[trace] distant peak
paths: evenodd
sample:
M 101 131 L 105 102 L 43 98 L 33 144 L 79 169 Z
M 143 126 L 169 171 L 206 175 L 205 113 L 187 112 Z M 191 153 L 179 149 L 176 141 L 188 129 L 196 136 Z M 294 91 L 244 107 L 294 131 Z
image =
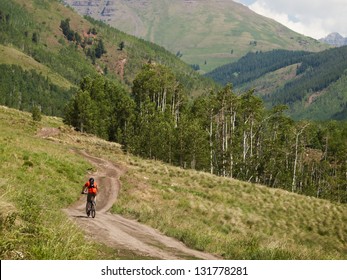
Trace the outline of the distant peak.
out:
M 320 39 L 321 42 L 324 42 L 330 45 L 337 46 L 335 47 L 340 47 L 346 45 L 347 45 L 347 38 L 345 38 L 337 32 L 333 32 L 329 34 L 324 38 Z
M 327 35 L 327 37 L 329 37 L 342 38 L 344 37 L 337 32 L 333 32 Z

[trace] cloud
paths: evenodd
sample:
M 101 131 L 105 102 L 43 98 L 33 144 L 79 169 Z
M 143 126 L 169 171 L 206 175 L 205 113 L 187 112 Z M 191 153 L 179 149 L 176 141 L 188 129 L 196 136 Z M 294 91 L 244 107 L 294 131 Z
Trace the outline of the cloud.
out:
M 296 32 L 318 39 L 323 37 L 332 32 L 339 32 L 342 36 L 347 36 L 347 5 L 346 0 L 275 0 L 238 0 L 236 1 L 244 4 L 257 13 L 273 19 L 283 24 Z

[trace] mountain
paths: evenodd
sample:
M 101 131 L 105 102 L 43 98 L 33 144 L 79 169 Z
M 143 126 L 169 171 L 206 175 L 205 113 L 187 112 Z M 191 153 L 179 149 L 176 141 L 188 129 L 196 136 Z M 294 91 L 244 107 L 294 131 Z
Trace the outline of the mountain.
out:
M 94 76 L 101 75 L 125 87 L 129 90 L 135 77 L 142 67 L 150 61 L 154 63 L 158 63 L 168 66 L 176 75 L 180 83 L 186 87 L 192 95 L 197 95 L 214 85 L 202 77 L 188 65 L 162 47 L 127 34 L 89 17 L 83 18 L 70 8 L 65 6 L 58 0 L 27 1 L 23 0 L 1 0 L 0 8 L 0 104 L 24 110 L 31 110 L 33 104 L 40 106 L 44 114 L 63 116 L 64 106 L 73 94 L 74 89 L 85 76 Z
M 338 33 L 334 32 L 335 33 L 332 33 L 327 36 L 326 37 L 319 40 L 320 41 L 336 47 L 339 47 L 347 45 L 347 38 L 345 38 Z
M 221 65 L 235 61 L 249 52 L 266 51 L 276 49 L 318 51 L 328 47 L 313 39 L 299 34 L 271 19 L 258 15 L 245 6 L 230 0 L 206 0 L 202 1 L 190 0 L 140 0 L 136 1 L 120 0 L 109 0 L 87 1 L 65 0 L 64 2 L 76 9 L 80 14 L 87 15 L 100 20 L 125 32 L 155 43 L 164 47 L 185 61 L 203 72 L 207 72 Z
M 234 63 L 228 64 L 218 68 L 206 75 L 222 85 L 232 83 L 235 89 L 242 91 L 254 88 L 256 94 L 262 97 L 269 108 L 281 104 L 286 104 L 289 108 L 288 112 L 290 116 L 296 119 L 327 120 L 332 119 L 346 119 L 347 89 L 347 46 L 345 47 L 335 48 L 316 53 L 292 51 L 276 50 L 269 52 L 250 53 Z

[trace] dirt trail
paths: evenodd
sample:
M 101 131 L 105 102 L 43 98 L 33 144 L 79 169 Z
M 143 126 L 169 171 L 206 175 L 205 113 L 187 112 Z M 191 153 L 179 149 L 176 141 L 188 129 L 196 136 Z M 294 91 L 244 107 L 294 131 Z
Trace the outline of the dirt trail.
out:
M 132 220 L 127 219 L 119 215 L 115 215 L 108 212 L 108 211 L 116 201 L 120 186 L 119 178 L 124 171 L 119 168 L 109 161 L 89 155 L 85 152 L 79 152 L 97 168 L 97 172 L 91 175 L 96 179 L 100 187 L 99 195 L 97 197 L 97 211 L 95 219 L 87 217 L 85 213 L 85 205 L 86 197 L 81 195 L 80 200 L 64 210 L 76 223 L 84 229 L 89 236 L 111 247 L 133 251 L 141 255 L 157 259 L 217 259 L 215 256 L 187 248 L 183 243 L 162 234 L 156 230 Z

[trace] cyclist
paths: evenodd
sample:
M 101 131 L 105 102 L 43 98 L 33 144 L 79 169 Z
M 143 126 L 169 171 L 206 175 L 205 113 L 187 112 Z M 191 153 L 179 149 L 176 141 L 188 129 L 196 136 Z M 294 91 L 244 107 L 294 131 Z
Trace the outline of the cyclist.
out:
M 87 192 L 87 204 L 88 206 L 88 202 L 92 202 L 94 201 L 95 206 L 96 204 L 96 196 L 98 192 L 98 186 L 94 179 L 95 178 L 90 178 L 84 185 L 82 189 L 82 194 L 83 194 Z

